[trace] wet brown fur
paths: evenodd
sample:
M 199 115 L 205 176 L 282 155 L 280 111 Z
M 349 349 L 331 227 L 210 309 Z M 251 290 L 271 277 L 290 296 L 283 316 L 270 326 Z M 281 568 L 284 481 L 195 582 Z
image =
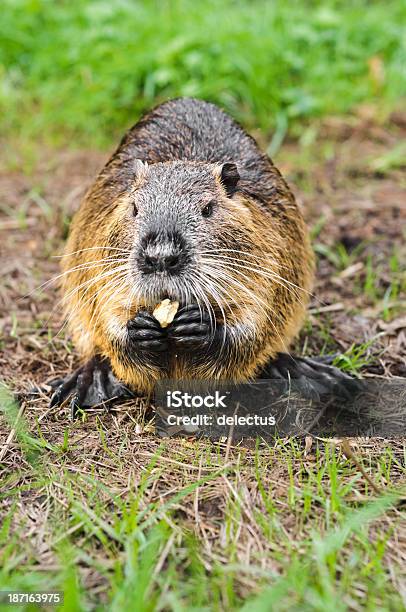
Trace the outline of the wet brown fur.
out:
M 87 194 L 74 219 L 63 262 L 63 289 L 66 313 L 75 344 L 84 360 L 96 354 L 109 358 L 115 375 L 135 391 L 149 391 L 157 378 L 212 378 L 242 381 L 254 378 L 265 364 L 279 352 L 285 352 L 302 325 L 313 278 L 313 256 L 302 215 L 288 186 L 270 159 L 259 151 L 255 142 L 234 122 L 215 106 L 196 100 L 181 99 L 169 102 L 153 110 L 129 131 Z M 213 228 L 215 235 L 214 252 L 219 244 L 225 248 L 247 250 L 252 254 L 243 260 L 248 267 L 252 261 L 286 280 L 272 279 L 254 269 L 236 269 L 231 260 L 223 260 L 229 273 L 250 292 L 241 292 L 236 285 L 229 285 L 223 306 L 227 324 L 247 329 L 247 341 L 241 340 L 220 356 L 204 352 L 193 357 L 171 355 L 166 369 L 134 360 L 125 350 L 126 323 L 142 306 L 151 310 L 154 305 L 136 295 L 128 302 L 131 285 L 127 275 L 121 282 L 114 269 L 120 262 L 100 262 L 104 258 L 127 260 L 135 240 L 130 211 L 139 189 L 147 188 L 148 171 L 135 159 L 142 159 L 154 171 L 177 170 L 177 160 L 187 161 L 198 182 L 200 174 L 215 179 L 211 188 L 220 204 L 219 215 Z M 230 198 L 226 194 L 218 176 L 218 165 L 226 161 L 235 162 L 241 175 L 236 194 Z M 195 133 L 211 134 L 210 127 L 217 132 L 213 139 L 199 148 L 202 138 L 194 139 Z M 99 272 L 112 273 L 99 281 L 92 281 Z M 109 248 L 128 249 L 127 255 Z M 217 319 L 220 324 L 223 318 L 216 308 Z

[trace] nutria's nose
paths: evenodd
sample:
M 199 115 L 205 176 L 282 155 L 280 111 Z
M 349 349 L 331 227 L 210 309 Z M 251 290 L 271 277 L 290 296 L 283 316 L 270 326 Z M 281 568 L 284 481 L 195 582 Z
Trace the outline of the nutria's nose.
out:
M 169 254 L 171 255 L 153 256 L 149 255 L 145 255 L 141 268 L 144 273 L 150 273 L 167 271 L 171 273 L 175 273 L 179 271 L 181 267 L 181 259 L 179 254 Z
M 188 260 L 188 251 L 185 240 L 176 232 L 170 232 L 168 230 L 157 232 L 150 232 L 143 237 L 140 244 L 137 260 L 140 271 L 145 274 L 150 274 L 160 272 L 166 272 L 170 274 L 179 274 L 184 267 Z

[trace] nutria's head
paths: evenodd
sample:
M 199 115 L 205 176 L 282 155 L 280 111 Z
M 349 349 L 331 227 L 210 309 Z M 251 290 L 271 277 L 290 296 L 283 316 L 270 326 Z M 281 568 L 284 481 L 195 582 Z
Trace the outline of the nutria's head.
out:
M 145 304 L 154 305 L 166 297 L 185 303 L 195 302 L 206 303 L 230 302 L 233 295 L 242 294 L 239 285 L 244 284 L 244 275 L 254 276 L 249 270 L 239 269 L 230 265 L 241 260 L 256 266 L 261 255 L 261 239 L 258 235 L 258 225 L 253 217 L 262 219 L 262 215 L 255 215 L 252 202 L 247 201 L 239 189 L 239 170 L 233 162 L 214 164 L 187 162 L 169 162 L 150 165 L 137 161 L 135 165 L 135 177 L 132 187 L 116 208 L 109 238 L 110 245 L 128 249 L 134 296 Z M 233 276 L 238 279 L 233 281 L 228 278 L 231 269 L 241 273 Z

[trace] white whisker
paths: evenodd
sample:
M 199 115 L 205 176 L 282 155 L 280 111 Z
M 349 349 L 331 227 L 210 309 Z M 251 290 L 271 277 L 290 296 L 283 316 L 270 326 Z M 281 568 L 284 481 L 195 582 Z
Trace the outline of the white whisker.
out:
M 206 265 L 206 273 L 210 274 L 211 273 L 215 279 L 222 278 L 227 282 L 234 284 L 239 289 L 242 294 L 246 293 L 251 300 L 255 303 L 268 321 L 269 321 L 280 340 L 285 351 L 288 352 L 286 345 L 272 319 L 270 315 L 267 311 L 269 310 L 272 314 L 277 315 L 271 305 L 263 300 L 235 278 L 229 275 L 224 268 L 210 268 L 208 270 Z
M 51 257 L 56 258 L 63 258 L 81 253 L 88 251 L 97 250 L 110 250 L 121 252 L 126 254 L 130 254 L 132 252 L 128 249 L 123 249 L 115 247 L 103 246 L 95 246 L 93 247 L 89 247 L 60 255 L 55 255 Z
M 313 295 L 309 291 L 298 285 L 289 281 L 275 272 L 274 271 L 266 270 L 259 266 L 258 265 L 245 262 L 242 260 L 237 260 L 234 258 L 222 256 L 219 257 L 214 255 L 210 259 L 221 262 L 222 261 L 227 262 L 225 263 L 231 262 L 229 265 L 237 267 L 244 268 L 247 270 L 255 272 L 276 281 L 282 281 L 278 284 L 282 284 L 286 289 L 290 289 L 283 283 L 286 283 L 291 286 L 310 295 Z M 242 263 L 237 263 L 237 261 L 244 262 Z

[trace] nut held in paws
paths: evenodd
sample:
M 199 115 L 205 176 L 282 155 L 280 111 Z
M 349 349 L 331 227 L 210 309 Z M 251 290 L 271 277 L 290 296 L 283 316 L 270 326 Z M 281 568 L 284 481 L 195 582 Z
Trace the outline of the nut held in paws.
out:
M 158 320 L 159 323 L 162 328 L 166 328 L 173 320 L 176 314 L 179 307 L 179 302 L 175 301 L 171 302 L 169 299 L 165 299 L 157 305 L 153 312 L 153 317 Z

